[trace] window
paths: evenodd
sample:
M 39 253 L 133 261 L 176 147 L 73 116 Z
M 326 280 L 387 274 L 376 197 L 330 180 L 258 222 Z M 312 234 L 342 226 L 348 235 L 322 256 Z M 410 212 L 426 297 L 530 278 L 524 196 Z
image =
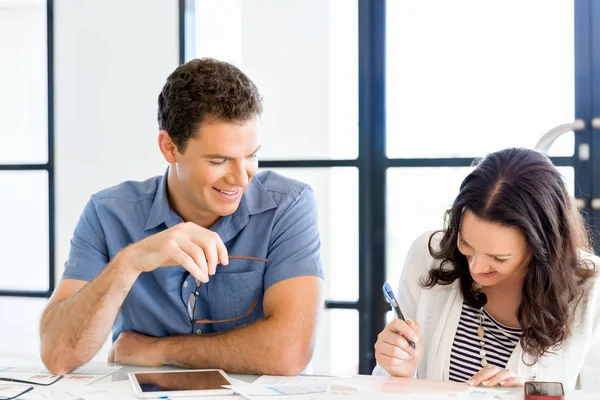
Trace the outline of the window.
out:
M 370 373 L 374 363 L 373 345 L 388 313 L 380 288 L 386 278 L 395 286 L 410 242 L 423 230 L 440 228 L 443 211 L 451 202 L 473 159 L 498 148 L 515 145 L 533 147 L 539 137 L 556 125 L 579 119 L 585 122 L 585 129 L 561 137 L 550 149 L 553 161 L 559 166 L 593 227 L 600 218 L 599 141 L 594 139 L 600 126 L 600 80 L 591 80 L 600 70 L 600 36 L 593 34 L 592 26 L 600 24 L 600 9 L 595 2 L 503 2 L 501 6 L 476 0 L 411 2 L 406 0 L 312 0 L 282 4 L 276 0 L 180 0 L 180 59 L 209 56 L 237 63 L 257 84 L 265 99 L 261 166 L 312 184 L 319 207 L 324 261 L 328 277 L 326 305 L 313 363 L 315 373 Z M 52 1 L 34 0 L 0 2 L 0 45 L 4 51 L 0 72 L 0 115 L 4 125 L 0 150 L 0 186 L 11 189 L 0 200 L 0 219 L 12 228 L 1 232 L 0 250 L 11 253 L 17 248 L 28 257 L 9 256 L 0 267 L 0 311 L 19 309 L 37 323 L 43 300 L 54 289 L 54 205 Z
M 561 136 L 548 151 L 587 213 L 592 216 L 592 181 L 596 180 L 600 199 L 600 175 L 593 173 L 592 158 L 586 158 L 586 146 L 591 146 L 591 119 L 600 115 L 600 104 L 593 103 L 590 86 L 600 94 L 600 83 L 591 81 L 592 72 L 600 68 L 590 54 L 592 48 L 600 53 L 600 42 L 592 37 L 589 17 L 600 23 L 600 13 L 588 2 L 551 4 L 538 0 L 526 4 L 513 0 L 500 5 L 470 0 L 449 3 L 438 0 L 419 2 L 403 0 L 316 0 L 282 4 L 275 0 L 221 1 L 187 0 L 186 14 L 194 14 L 193 26 L 186 26 L 186 49 L 193 48 L 187 58 L 209 56 L 229 61 L 241 67 L 255 81 L 265 100 L 263 147 L 260 166 L 313 184 L 319 208 L 324 260 L 328 273 L 326 321 L 333 320 L 343 312 L 335 309 L 358 310 L 359 373 L 370 373 L 374 363 L 373 345 L 389 310 L 382 299 L 381 286 L 386 279 L 396 286 L 408 247 L 423 230 L 442 228 L 444 210 L 451 204 L 461 181 L 466 176 L 474 159 L 508 146 L 534 147 L 541 136 L 556 126 L 582 119 L 587 128 Z M 318 349 L 313 362 L 316 370 L 333 373 L 340 370 L 327 357 L 345 357 L 356 337 L 348 335 L 339 353 L 327 354 Z M 320 344 L 335 340 L 334 329 L 327 321 L 319 334 Z M 348 239 L 347 248 L 338 248 Z
M 542 0 L 522 2 L 514 0 L 491 4 L 474 0 L 463 0 L 448 2 L 437 0 L 417 1 L 387 0 L 386 58 L 387 154 L 389 158 L 423 158 L 474 157 L 510 146 L 534 147 L 541 136 L 554 126 L 574 121 L 574 9 L 572 1 L 549 3 Z M 573 156 L 574 138 L 571 132 L 552 146 L 552 155 Z
M 0 295 L 40 297 L 47 297 L 54 287 L 53 232 L 54 226 L 53 195 L 52 108 L 52 73 L 50 68 L 52 55 L 51 20 L 51 10 L 47 9 L 46 0 L 29 0 L 20 2 L 7 2 L 0 7 L 0 46 L 3 50 L 3 61 L 0 65 L 0 105 L 2 126 L 0 153 L 0 184 L 4 189 L 0 204 L 0 219 L 5 227 L 0 233 L 0 247 L 4 260 L 0 267 Z

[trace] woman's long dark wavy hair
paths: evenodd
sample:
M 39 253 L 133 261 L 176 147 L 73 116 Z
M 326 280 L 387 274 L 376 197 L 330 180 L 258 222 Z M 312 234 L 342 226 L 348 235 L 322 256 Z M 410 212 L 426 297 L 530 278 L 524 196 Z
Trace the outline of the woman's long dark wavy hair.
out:
M 579 211 L 575 207 L 567 191 L 563 178 L 547 157 L 536 151 L 520 148 L 510 148 L 490 154 L 478 163 L 476 167 L 462 182 L 459 193 L 450 209 L 446 212 L 445 225 L 438 250 L 433 248 L 431 235 L 429 242 L 429 251 L 434 258 L 442 261 L 440 266 L 431 270 L 422 283 L 423 287 L 430 288 L 437 284 L 448 285 L 459 279 L 462 294 L 467 304 L 477 308 L 482 307 L 486 302 L 485 294 L 473 290 L 473 282 L 466 257 L 456 247 L 463 210 L 467 209 L 473 212 L 479 219 L 519 229 L 526 241 L 531 254 L 522 291 L 522 297 L 517 316 L 523 332 L 521 343 L 524 352 L 533 357 L 535 362 L 546 353 L 558 348 L 570 333 L 571 325 L 572 305 L 580 299 L 583 293 L 582 285 L 596 273 L 595 268 L 580 260 L 578 249 L 589 249 L 587 232 Z

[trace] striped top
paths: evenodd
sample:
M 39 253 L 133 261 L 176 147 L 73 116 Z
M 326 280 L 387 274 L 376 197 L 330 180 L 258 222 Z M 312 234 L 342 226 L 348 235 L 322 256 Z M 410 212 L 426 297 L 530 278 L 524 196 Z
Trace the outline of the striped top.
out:
M 480 352 L 482 348 L 477 332 L 479 327 L 479 310 L 464 303 L 451 351 L 449 374 L 450 381 L 463 382 L 467 381 L 482 368 Z M 483 312 L 484 342 L 484 349 L 487 353 L 485 357 L 489 365 L 494 365 L 502 368 L 506 368 L 507 363 L 522 334 L 522 329 L 506 327 L 494 320 L 484 308 Z

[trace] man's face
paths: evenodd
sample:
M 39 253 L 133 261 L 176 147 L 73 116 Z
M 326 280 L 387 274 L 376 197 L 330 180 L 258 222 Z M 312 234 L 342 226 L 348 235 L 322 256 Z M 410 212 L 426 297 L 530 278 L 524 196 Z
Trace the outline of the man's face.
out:
M 257 171 L 258 163 L 256 154 L 260 146 L 259 141 L 260 121 L 256 118 L 243 123 L 216 121 L 202 124 L 195 137 L 189 140 L 183 154 L 175 150 L 175 162 L 170 166 L 175 179 L 169 179 L 169 199 L 184 218 L 197 222 L 207 221 L 201 225 L 211 225 L 220 217 L 232 214 L 237 210 L 244 191 Z

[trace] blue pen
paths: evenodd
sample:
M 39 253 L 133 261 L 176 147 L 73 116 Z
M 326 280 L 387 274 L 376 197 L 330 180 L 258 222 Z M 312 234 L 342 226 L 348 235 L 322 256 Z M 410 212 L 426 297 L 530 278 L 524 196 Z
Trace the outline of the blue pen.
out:
M 399 305 L 391 287 L 388 282 L 385 282 L 383 286 L 383 290 L 386 300 L 395 311 L 399 319 L 406 321 L 400 309 Z M 416 345 L 413 341 L 407 338 L 406 340 L 411 347 L 415 349 Z

